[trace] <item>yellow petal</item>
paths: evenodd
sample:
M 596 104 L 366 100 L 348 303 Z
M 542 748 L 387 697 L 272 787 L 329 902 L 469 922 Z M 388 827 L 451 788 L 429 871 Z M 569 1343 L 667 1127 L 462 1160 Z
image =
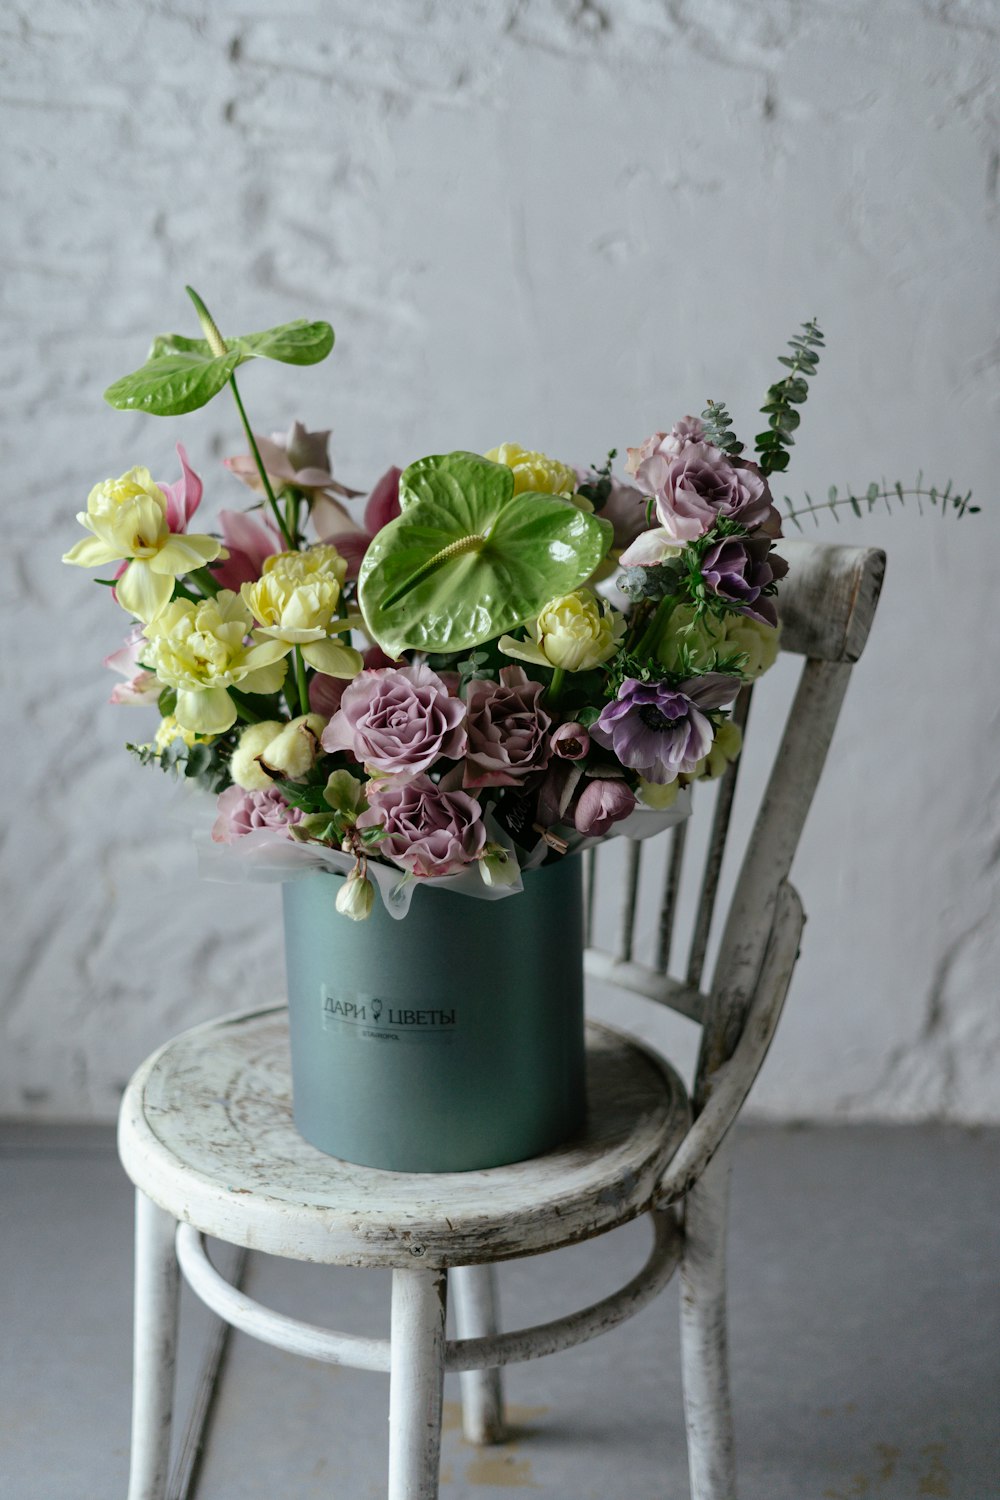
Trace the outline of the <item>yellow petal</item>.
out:
M 145 560 L 132 560 L 116 587 L 117 600 L 125 609 L 144 622 L 150 622 L 169 604 L 173 591 L 174 583 L 171 577 L 155 574 Z
M 278 691 L 283 684 L 286 673 L 286 663 L 283 659 L 254 670 L 242 677 L 239 686 L 241 691 L 257 694 L 270 694 Z
M 304 645 L 301 649 L 303 658 L 308 664 L 326 675 L 341 678 L 354 678 L 363 668 L 363 660 L 359 652 L 334 639 L 328 639 Z
M 176 720 L 185 728 L 199 734 L 222 734 L 236 722 L 237 713 L 231 698 L 225 688 L 215 687 L 203 691 L 183 690 L 178 691 L 175 713 Z
M 519 641 L 508 635 L 503 635 L 498 642 L 498 647 L 504 654 L 516 659 L 539 665 L 552 666 L 545 654 L 537 644 L 529 640 Z
M 102 567 L 109 563 L 121 560 L 121 553 L 114 546 L 92 536 L 81 540 L 63 556 L 62 562 L 90 568 Z
M 172 534 L 169 539 L 149 562 L 154 572 L 176 576 L 215 560 L 221 551 L 221 543 L 216 539 L 206 535 Z

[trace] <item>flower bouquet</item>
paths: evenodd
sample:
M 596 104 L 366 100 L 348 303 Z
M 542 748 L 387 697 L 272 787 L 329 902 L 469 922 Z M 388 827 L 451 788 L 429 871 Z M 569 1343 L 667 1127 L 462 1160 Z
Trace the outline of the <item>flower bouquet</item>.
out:
M 79 520 L 88 533 L 64 557 L 71 565 L 114 571 L 100 580 L 131 621 L 124 645 L 106 661 L 122 678 L 111 701 L 159 708 L 153 740 L 128 747 L 142 760 L 194 781 L 219 799 L 203 854 L 206 873 L 284 881 L 291 990 L 309 995 L 307 1028 L 298 1041 L 299 1076 L 311 1074 L 334 1032 L 352 1041 L 336 1090 L 342 1114 L 381 1117 L 401 1084 L 397 1056 L 374 1093 L 358 1094 L 364 1041 L 467 1038 L 480 1072 L 446 1046 L 438 1050 L 452 1077 L 435 1092 L 474 1097 L 481 1116 L 488 1072 L 507 1096 L 496 1017 L 458 1023 L 463 973 L 441 974 L 442 945 L 453 941 L 520 1006 L 558 1017 L 533 1062 L 539 1118 L 499 1148 L 501 1160 L 534 1153 L 577 1126 L 582 1106 L 580 862 L 568 856 L 597 839 L 654 832 L 688 813 L 692 782 L 719 775 L 741 748 L 729 711 L 740 689 L 774 662 L 779 644 L 775 594 L 787 567 L 773 547 L 781 531 L 767 476 L 782 469 L 823 338 L 813 323 L 793 342 L 787 376 L 768 394 L 768 425 L 749 460 L 718 403 L 627 450 L 629 483 L 612 475 L 611 459 L 587 470 L 508 443 L 483 455 L 459 450 L 388 469 L 363 503 L 332 474 L 326 433 L 293 428 L 270 441 L 252 431 L 237 383 L 236 369 L 254 357 L 311 365 L 333 348 L 329 324 L 302 322 L 226 340 L 192 291 L 204 337 L 158 336 L 145 365 L 107 390 L 111 405 L 170 417 L 195 409 L 229 386 L 250 451 L 225 463 L 255 496 L 246 510 L 221 510 L 216 532 L 194 531 L 204 486 L 179 443 L 180 478 L 161 484 L 142 466 L 96 485 Z M 412 1159 L 351 1144 L 300 1111 L 298 1076 L 295 1103 L 302 1131 L 325 1149 L 360 1160 L 413 1167 Z M 496 1158 L 497 1120 L 486 1119 L 487 1147 L 432 1157 L 436 1170 Z M 507 897 L 525 886 L 534 894 L 507 912 L 451 896 Z M 421 897 L 395 937 L 387 935 L 419 886 L 440 888 L 448 907 Z M 353 922 L 375 916 L 371 942 L 352 943 Z M 523 1070 L 523 1045 L 514 1036 L 509 1066 Z M 469 1131 L 450 1114 L 439 1136 Z M 527 909 L 543 914 L 529 943 Z M 314 1083 L 317 1099 L 330 1094 L 328 1075 Z M 565 938 L 553 967 L 553 929 Z M 405 1130 L 415 1135 L 410 1099 Z

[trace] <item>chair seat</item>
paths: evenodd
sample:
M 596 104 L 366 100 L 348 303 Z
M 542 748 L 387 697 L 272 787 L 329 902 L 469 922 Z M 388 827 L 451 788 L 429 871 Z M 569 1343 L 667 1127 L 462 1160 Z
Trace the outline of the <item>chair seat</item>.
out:
M 656 1185 L 690 1124 L 690 1109 L 683 1083 L 666 1063 L 622 1034 L 600 1024 L 587 1023 L 588 1118 L 585 1133 L 565 1147 L 529 1161 L 487 1170 L 442 1174 L 395 1173 L 350 1164 L 319 1151 L 299 1136 L 293 1122 L 286 1008 L 274 1007 L 213 1021 L 175 1037 L 139 1067 L 122 1100 L 118 1151 L 133 1183 L 169 1214 L 208 1235 L 271 1254 L 320 1263 L 401 1268 L 470 1265 L 530 1254 L 583 1240 L 635 1217 L 649 1207 Z

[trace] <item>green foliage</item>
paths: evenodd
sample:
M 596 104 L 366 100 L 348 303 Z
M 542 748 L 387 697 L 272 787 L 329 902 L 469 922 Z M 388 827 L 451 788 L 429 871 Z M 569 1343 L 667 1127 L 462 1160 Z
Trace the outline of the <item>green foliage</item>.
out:
M 630 566 L 617 578 L 617 586 L 628 597 L 634 600 L 647 599 L 657 601 L 678 592 L 687 576 L 687 569 L 682 557 L 659 564 L 648 566 Z
M 334 345 L 334 331 L 328 323 L 299 320 L 260 332 L 223 340 L 197 294 L 188 288 L 207 336 L 197 339 L 178 334 L 157 335 L 143 367 L 113 383 L 105 392 L 105 401 L 119 409 L 139 409 L 158 416 L 179 415 L 203 407 L 226 385 L 237 368 L 251 358 L 266 358 L 293 365 L 310 365 L 325 359 Z
M 591 471 L 595 476 L 595 480 L 582 483 L 578 486 L 578 492 L 591 501 L 596 511 L 603 509 L 611 492 L 612 484 L 611 469 L 613 460 L 617 455 L 617 449 L 610 449 L 604 464 L 599 468 L 595 465 L 591 465 Z
M 514 475 L 509 468 L 468 452 L 419 459 L 404 472 L 400 484 L 401 515 L 382 529 L 368 548 L 359 575 L 358 596 L 369 634 L 393 657 L 409 649 L 438 653 L 467 651 L 533 617 L 551 597 L 570 592 L 588 579 L 612 545 L 612 525 L 556 496 L 531 492 L 514 495 Z
M 781 381 L 770 387 L 762 411 L 768 418 L 768 428 L 756 436 L 755 443 L 761 469 L 765 475 L 786 470 L 789 460 L 788 449 L 794 445 L 793 433 L 800 423 L 800 414 L 795 408 L 806 401 L 808 393 L 808 379 L 815 374 L 819 360 L 818 350 L 823 347 L 825 341 L 814 319 L 802 325 L 802 333 L 788 342 L 793 354 L 779 356 L 779 363 L 787 367 L 789 374 Z
M 818 527 L 820 513 L 830 511 L 839 525 L 839 509 L 847 505 L 858 518 L 873 511 L 877 505 L 884 504 L 890 515 L 895 505 L 904 506 L 907 498 L 915 499 L 919 511 L 922 515 L 925 502 L 945 516 L 953 513 L 956 517 L 980 513 L 980 506 L 971 504 L 972 491 L 952 493 L 952 480 L 941 489 L 935 486 L 923 487 L 922 475 L 918 475 L 915 485 L 907 489 L 898 481 L 891 485 L 872 481 L 861 496 L 848 488 L 841 493 L 835 485 L 830 487 L 825 501 L 813 502 L 809 494 L 805 494 L 806 505 L 795 506 L 789 496 L 784 497 L 786 519 L 792 521 L 799 531 L 803 530 L 802 519 L 809 516 Z
M 712 444 L 733 457 L 738 457 L 744 450 L 744 446 L 738 439 L 732 428 L 732 419 L 724 404 L 709 399 L 701 417 L 705 432 L 705 439 Z
M 217 741 L 211 744 L 196 743 L 190 747 L 178 737 L 163 752 L 157 752 L 153 745 L 126 744 L 126 749 L 136 757 L 141 765 L 157 765 L 161 770 L 174 776 L 193 780 L 206 791 L 217 795 L 229 785 L 228 758 L 228 747 L 224 741 Z

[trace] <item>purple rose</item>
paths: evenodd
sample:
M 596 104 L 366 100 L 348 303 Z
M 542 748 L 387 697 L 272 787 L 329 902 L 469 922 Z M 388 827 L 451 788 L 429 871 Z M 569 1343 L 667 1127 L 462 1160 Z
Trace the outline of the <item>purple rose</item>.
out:
M 443 791 L 424 774 L 410 779 L 370 783 L 367 792 L 370 807 L 357 818 L 357 828 L 385 827 L 386 837 L 376 848 L 417 878 L 428 878 L 456 873 L 479 857 L 486 843 L 486 833 L 480 805 L 474 797 L 462 791 Z
M 613 824 L 628 816 L 636 806 L 636 799 L 631 789 L 621 780 L 606 778 L 588 780 L 578 799 L 573 816 L 576 829 L 586 836 L 604 836 Z
M 657 452 L 640 465 L 638 478 L 646 493 L 655 495 L 657 515 L 665 534 L 676 543 L 690 542 L 707 533 L 721 516 L 734 519 L 750 529 L 770 521 L 773 526 L 776 515 L 767 483 L 755 464 L 731 461 L 721 450 L 708 443 L 690 443 L 674 458 Z
M 552 718 L 539 704 L 544 685 L 529 680 L 522 667 L 512 666 L 499 669 L 500 683 L 476 678 L 468 684 L 466 704 L 468 743 L 464 784 L 471 787 L 520 785 L 532 773 L 548 765 L 551 752 L 549 737 Z
M 261 790 L 248 791 L 233 784 L 218 797 L 218 815 L 211 832 L 212 841 L 219 843 L 232 843 L 252 832 L 265 828 L 283 830 L 290 824 L 298 823 L 303 816 L 301 810 L 290 807 L 278 789 L 272 786 Z
M 788 570 L 787 562 L 771 550 L 770 537 L 756 535 L 743 538 L 733 537 L 718 542 L 705 553 L 701 563 L 701 572 L 707 588 L 719 597 L 741 606 L 744 613 L 772 627 L 777 626 L 777 611 L 772 597 L 762 597 L 762 591 L 771 583 L 785 576 Z
M 710 673 L 688 680 L 673 688 L 664 683 L 646 683 L 630 678 L 624 680 L 614 701 L 606 705 L 591 730 L 591 738 L 612 751 L 621 763 L 655 784 L 669 784 L 682 774 L 689 774 L 709 751 L 713 741 L 713 726 L 703 710 L 717 709 L 734 700 L 742 681 L 734 675 Z
M 347 750 L 364 764 L 383 774 L 415 776 L 427 770 L 437 759 L 460 759 L 466 748 L 465 705 L 450 694 L 444 682 L 425 664 L 398 668 L 385 668 L 363 671 L 344 689 L 339 708 L 322 734 L 322 746 L 327 751 Z

